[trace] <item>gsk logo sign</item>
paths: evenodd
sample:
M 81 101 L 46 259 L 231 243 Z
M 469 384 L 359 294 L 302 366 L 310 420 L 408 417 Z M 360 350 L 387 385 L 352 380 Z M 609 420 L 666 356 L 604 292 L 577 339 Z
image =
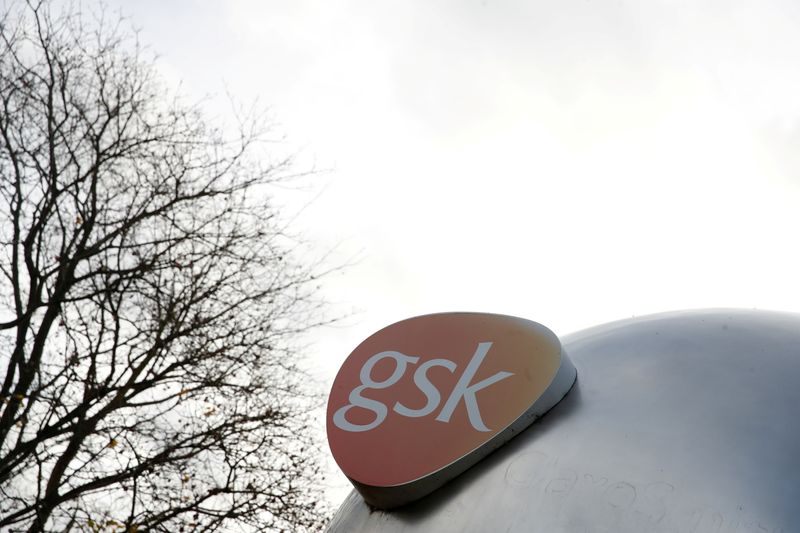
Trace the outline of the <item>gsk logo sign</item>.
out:
M 333 416 L 333 424 L 342 430 L 356 432 L 372 430 L 382 424 L 388 413 L 387 406 L 379 401 L 365 397 L 361 394 L 366 390 L 377 390 L 391 387 L 404 377 L 407 365 L 419 363 L 420 357 L 407 355 L 394 351 L 385 351 L 374 355 L 367 360 L 359 373 L 361 384 L 352 390 L 349 396 L 349 403 L 335 412 Z M 478 343 L 476 352 L 459 379 L 440 413 L 436 417 L 437 421 L 448 422 L 462 399 L 463 400 L 470 424 L 478 431 L 489 432 L 481 417 L 476 394 L 480 390 L 513 375 L 511 372 L 501 371 L 477 383 L 469 384 L 493 343 L 489 342 Z M 457 369 L 457 362 L 443 358 L 434 358 L 421 363 L 413 375 L 413 381 L 427 401 L 422 408 L 410 408 L 396 400 L 392 410 L 400 415 L 413 418 L 427 416 L 437 408 L 441 400 L 440 392 L 427 375 L 429 370 L 435 367 L 441 367 L 453 372 Z M 365 424 L 354 424 L 347 420 L 346 413 L 353 408 L 362 408 L 373 412 L 375 416 L 374 420 Z M 394 369 L 386 380 L 376 381 L 372 375 L 374 367 L 383 359 L 391 359 L 394 363 Z
M 329 399 L 327 413 L 328 439 L 334 458 L 368 503 L 380 508 L 391 508 L 421 497 L 467 469 L 555 405 L 568 392 L 575 380 L 576 371 L 562 351 L 557 337 L 544 326 L 521 318 L 481 313 L 441 313 L 404 320 L 379 331 L 360 344 L 345 361 L 336 378 Z

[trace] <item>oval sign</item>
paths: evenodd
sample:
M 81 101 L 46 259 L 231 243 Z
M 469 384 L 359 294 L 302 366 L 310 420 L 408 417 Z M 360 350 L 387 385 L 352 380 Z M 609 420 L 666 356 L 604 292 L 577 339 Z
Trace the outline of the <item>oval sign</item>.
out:
M 334 382 L 327 407 L 327 431 L 329 444 L 335 460 L 367 502 L 376 507 L 386 509 L 404 504 L 426 495 L 468 468 L 547 412 L 567 394 L 576 378 L 576 370 L 563 352 L 558 338 L 544 326 L 525 319 L 501 315 L 474 313 L 442 313 L 411 318 L 384 328 L 361 343 L 344 362 Z

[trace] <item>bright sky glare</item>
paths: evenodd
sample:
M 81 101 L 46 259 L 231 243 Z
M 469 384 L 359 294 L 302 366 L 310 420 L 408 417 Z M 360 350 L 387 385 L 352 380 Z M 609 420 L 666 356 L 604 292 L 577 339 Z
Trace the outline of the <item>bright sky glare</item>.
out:
M 684 308 L 723 307 L 800 310 L 800 67 L 800 4 L 787 0 L 701 2 L 670 0 L 451 1 L 207 1 L 115 0 L 141 30 L 142 41 L 160 54 L 160 70 L 192 96 L 228 91 L 243 101 L 257 97 L 270 105 L 288 144 L 331 171 L 317 176 L 313 190 L 285 197 L 290 211 L 317 197 L 297 218 L 295 228 L 319 254 L 336 246 L 338 260 L 359 256 L 359 263 L 326 281 L 323 295 L 334 304 L 331 314 L 359 311 L 339 326 L 315 333 L 312 355 L 325 386 L 329 386 L 341 362 L 360 341 L 379 328 L 406 317 L 437 311 L 469 310 L 517 315 L 545 324 L 559 335 L 619 318 Z

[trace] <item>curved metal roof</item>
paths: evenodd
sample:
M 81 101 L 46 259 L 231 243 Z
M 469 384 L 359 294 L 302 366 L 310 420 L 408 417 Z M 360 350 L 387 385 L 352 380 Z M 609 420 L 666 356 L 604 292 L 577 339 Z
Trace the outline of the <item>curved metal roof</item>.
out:
M 659 314 L 602 325 L 564 337 L 561 342 L 578 370 L 578 382 L 566 398 L 541 420 L 455 480 L 420 501 L 389 512 L 370 510 L 355 491 L 347 498 L 328 528 L 331 532 L 514 531 L 553 533 L 733 532 L 786 533 L 800 530 L 800 365 L 800 314 L 734 310 L 704 310 Z

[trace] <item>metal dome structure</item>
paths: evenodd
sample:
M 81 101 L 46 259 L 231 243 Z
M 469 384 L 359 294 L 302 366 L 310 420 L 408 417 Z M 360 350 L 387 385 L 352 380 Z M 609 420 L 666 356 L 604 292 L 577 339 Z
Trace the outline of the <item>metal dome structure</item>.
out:
M 736 310 L 702 310 L 659 314 L 601 325 L 561 338 L 562 346 L 577 369 L 578 381 L 566 397 L 538 422 L 454 480 L 420 500 L 390 511 L 372 510 L 357 492 L 351 492 L 328 527 L 330 532 L 440 532 L 643 533 L 793 533 L 800 529 L 800 314 Z

